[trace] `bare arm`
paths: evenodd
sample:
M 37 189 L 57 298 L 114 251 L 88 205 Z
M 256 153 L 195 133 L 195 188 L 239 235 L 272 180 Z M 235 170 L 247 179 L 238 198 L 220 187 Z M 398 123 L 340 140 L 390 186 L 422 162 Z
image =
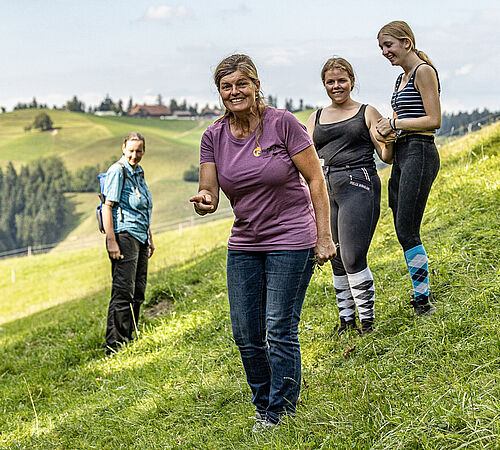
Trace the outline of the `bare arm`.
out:
M 121 255 L 120 249 L 118 245 L 114 231 L 112 212 L 112 208 L 114 203 L 106 200 L 102 206 L 102 210 L 103 226 L 105 231 L 106 237 L 106 247 L 109 255 L 111 259 L 122 259 L 124 255 Z
M 422 98 L 424 108 L 426 115 L 421 117 L 416 118 L 396 119 L 392 122 L 396 129 L 407 131 L 429 131 L 440 127 L 441 123 L 441 110 L 439 96 L 437 75 L 434 69 L 428 65 L 423 65 L 417 71 L 415 75 L 415 88 L 419 91 Z M 391 130 L 389 119 L 385 118 L 380 118 L 377 124 L 377 130 L 384 136 L 388 134 Z
M 199 189 L 198 194 L 190 198 L 189 201 L 193 203 L 196 213 L 203 216 L 204 215 L 215 212 L 218 206 L 219 198 L 219 185 L 217 177 L 217 172 L 215 163 L 207 163 L 209 162 L 200 164 Z
M 388 164 L 392 163 L 393 157 L 393 142 L 395 139 L 396 133 L 391 133 L 382 139 L 380 134 L 376 128 L 378 120 L 382 117 L 377 109 L 369 105 L 367 105 L 365 116 L 366 124 L 369 130 L 371 140 L 381 160 Z
M 313 145 L 312 145 L 291 158 L 293 162 L 306 181 L 309 187 L 316 220 L 317 232 L 318 237 L 315 252 L 320 265 L 324 264 L 327 260 L 331 259 L 336 253 L 335 247 L 333 243 L 330 227 L 330 212 L 328 196 L 325 182 L 319 160 Z
M 316 118 L 317 110 L 316 110 L 310 115 L 306 123 L 306 128 L 312 140 L 313 133 L 314 133 Z

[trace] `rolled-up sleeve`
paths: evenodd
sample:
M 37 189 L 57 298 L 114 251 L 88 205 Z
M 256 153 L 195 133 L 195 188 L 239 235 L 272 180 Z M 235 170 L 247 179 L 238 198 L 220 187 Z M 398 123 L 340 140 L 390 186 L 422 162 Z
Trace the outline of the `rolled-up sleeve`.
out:
M 114 163 L 107 171 L 104 186 L 104 194 L 107 200 L 113 202 L 119 202 L 123 183 L 123 173 L 121 167 Z

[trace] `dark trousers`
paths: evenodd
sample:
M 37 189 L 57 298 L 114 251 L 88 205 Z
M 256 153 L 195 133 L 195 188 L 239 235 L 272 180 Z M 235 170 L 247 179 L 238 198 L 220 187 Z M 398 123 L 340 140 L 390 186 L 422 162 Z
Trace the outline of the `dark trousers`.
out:
M 111 259 L 112 279 L 112 285 L 111 298 L 108 311 L 106 334 L 106 345 L 115 350 L 119 344 L 124 343 L 132 339 L 132 333 L 136 329 L 141 305 L 144 301 L 147 278 L 148 254 L 148 244 L 140 242 L 126 231 L 116 234 L 117 243 L 124 258 L 117 260 Z
M 367 268 L 367 255 L 369 248 L 380 213 L 380 204 L 381 186 L 377 171 L 373 168 L 360 168 L 337 171 L 333 171 L 328 168 L 324 168 L 330 202 L 330 217 L 332 234 L 334 242 L 339 243 L 339 250 L 336 257 L 331 260 L 334 274 L 339 276 L 357 273 Z
M 440 167 L 440 161 L 438 152 L 434 143 L 434 136 L 413 134 L 397 139 L 394 149 L 395 155 L 389 185 L 389 205 L 393 212 L 395 226 L 397 237 L 405 252 L 410 249 L 421 244 L 420 233 L 420 228 L 426 204 L 431 187 Z

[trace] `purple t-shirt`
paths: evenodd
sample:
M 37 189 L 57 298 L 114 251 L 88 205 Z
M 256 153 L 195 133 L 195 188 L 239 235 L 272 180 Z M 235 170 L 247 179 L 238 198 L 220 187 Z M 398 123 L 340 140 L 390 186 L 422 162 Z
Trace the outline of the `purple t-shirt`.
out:
M 316 246 L 317 235 L 314 212 L 308 188 L 290 158 L 310 146 L 312 142 L 304 126 L 288 111 L 266 107 L 263 119 L 263 130 L 256 144 L 255 134 L 259 127 L 249 138 L 241 139 L 235 137 L 231 134 L 228 117 L 208 127 L 202 137 L 200 163 L 212 162 L 216 164 L 219 185 L 230 201 L 234 211 L 235 219 L 227 247 L 232 250 L 262 251 L 277 250 L 301 250 Z

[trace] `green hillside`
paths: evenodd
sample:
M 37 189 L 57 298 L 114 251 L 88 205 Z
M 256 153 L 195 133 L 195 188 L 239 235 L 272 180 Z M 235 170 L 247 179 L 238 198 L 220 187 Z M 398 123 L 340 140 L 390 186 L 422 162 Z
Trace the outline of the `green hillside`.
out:
M 139 119 L 124 117 L 104 117 L 64 111 L 47 111 L 54 123 L 54 130 L 46 132 L 34 130 L 27 132 L 23 128 L 32 123 L 39 110 L 20 110 L 0 115 L 0 163 L 4 166 L 9 161 L 18 166 L 34 159 L 55 155 L 60 156 L 71 172 L 86 165 L 94 165 L 105 161 L 112 157 L 120 158 L 123 137 L 131 131 L 141 131 L 147 138 L 147 152 L 142 162 L 154 199 L 153 224 L 162 224 L 192 215 L 192 208 L 186 200 L 196 192 L 197 184 L 183 181 L 182 177 L 185 170 L 199 161 L 199 143 L 201 135 L 211 121 Z M 99 239 L 94 214 L 97 198 L 96 194 L 79 193 L 68 195 L 73 210 L 69 216 L 65 234 L 68 243 L 89 239 Z M 223 203 L 221 207 L 227 207 L 227 203 Z
M 157 252 L 151 261 L 148 297 L 138 341 L 113 357 L 105 358 L 103 343 L 110 278 L 109 262 L 101 248 L 0 261 L 0 448 L 83 448 L 309 449 L 329 448 L 419 449 L 500 448 L 500 293 L 498 255 L 499 231 L 500 123 L 440 148 L 442 167 L 431 194 L 423 225 L 423 238 L 430 258 L 437 313 L 429 318 L 416 318 L 408 304 L 411 289 L 402 254 L 395 237 L 386 195 L 382 203 L 382 214 L 368 259 L 376 281 L 377 331 L 370 335 L 336 337 L 337 316 L 329 266 L 316 271 L 306 297 L 301 324 L 304 378 L 298 414 L 271 433 L 255 436 L 251 431 L 253 410 L 238 352 L 232 340 L 225 286 L 225 246 L 231 221 L 216 221 L 180 232 L 169 232 L 156 236 Z M 383 174 L 384 195 L 388 173 Z

